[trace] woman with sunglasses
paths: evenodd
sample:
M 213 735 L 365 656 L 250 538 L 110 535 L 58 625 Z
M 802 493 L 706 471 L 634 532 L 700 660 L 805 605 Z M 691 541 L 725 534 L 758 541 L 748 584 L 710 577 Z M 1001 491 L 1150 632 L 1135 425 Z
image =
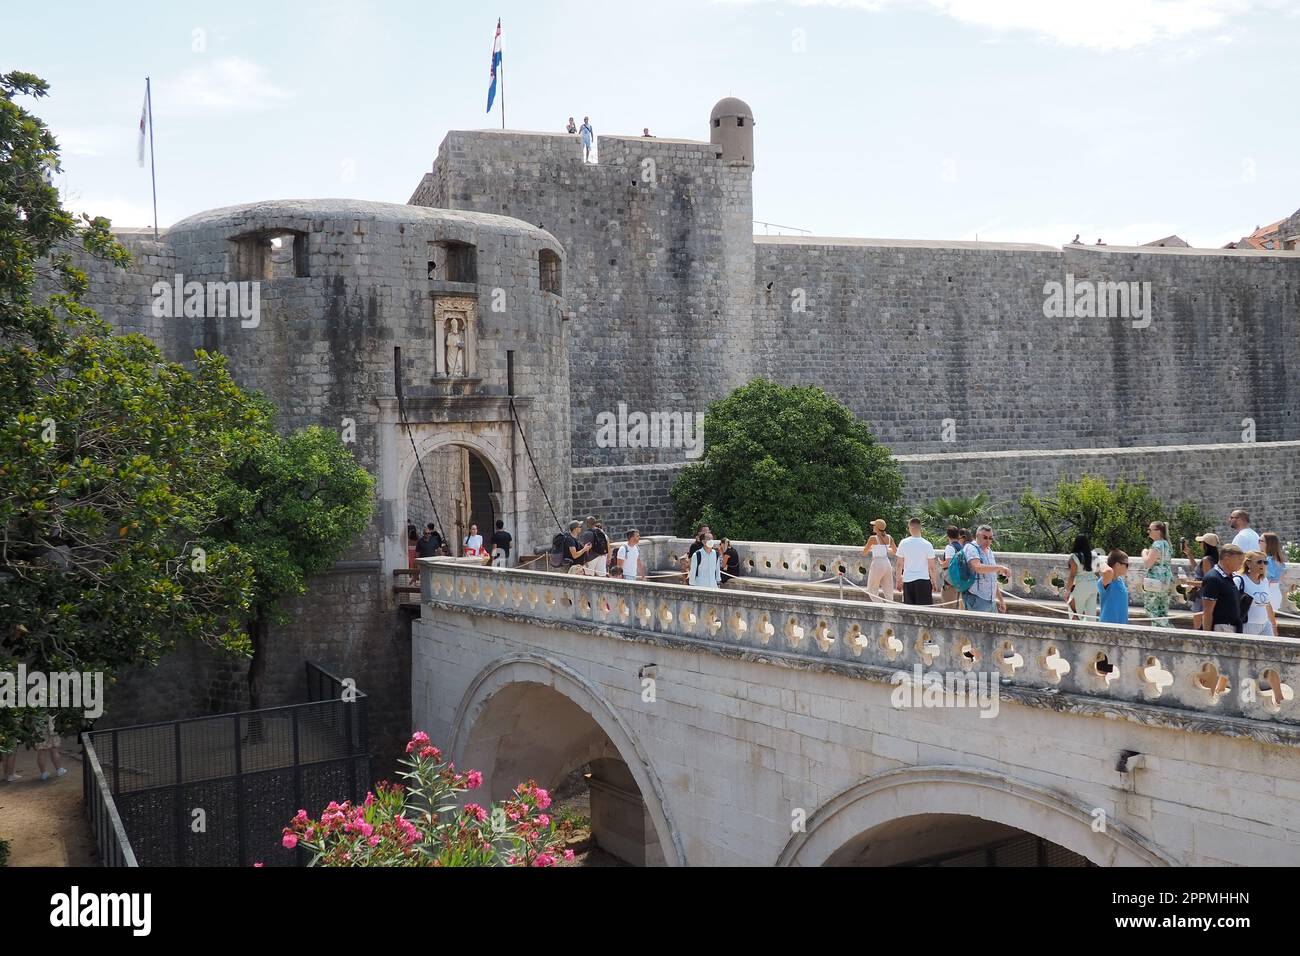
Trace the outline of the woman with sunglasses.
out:
M 1263 551 L 1249 551 L 1246 556 L 1243 572 L 1242 592 L 1252 599 L 1242 633 L 1246 635 L 1269 636 L 1277 636 L 1277 621 L 1271 601 L 1271 597 L 1266 577 L 1268 557 Z

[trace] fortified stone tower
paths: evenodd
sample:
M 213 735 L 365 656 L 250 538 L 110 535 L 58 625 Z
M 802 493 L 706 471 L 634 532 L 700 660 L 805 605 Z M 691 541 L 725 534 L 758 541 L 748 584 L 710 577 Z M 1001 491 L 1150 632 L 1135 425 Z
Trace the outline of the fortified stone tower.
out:
M 744 101 L 734 97 L 728 97 L 719 101 L 712 110 L 710 120 L 710 142 L 722 148 L 721 158 L 726 162 L 753 167 L 753 130 L 754 122 L 752 110 Z
M 573 515 L 597 514 L 619 535 L 630 526 L 663 531 L 672 525 L 672 508 L 667 494 L 672 478 L 693 453 L 662 428 L 637 430 L 633 415 L 694 425 L 707 406 L 756 375 L 752 165 L 752 111 L 740 100 L 727 98 L 712 111 L 719 124 L 712 141 L 626 135 L 600 135 L 596 163 L 584 163 L 579 139 L 570 135 L 498 130 L 448 132 L 434 164 L 410 197 L 413 205 L 472 210 L 522 219 L 556 237 L 565 254 L 564 298 L 571 312 L 569 353 Z M 612 445 L 600 425 L 613 415 L 628 423 Z

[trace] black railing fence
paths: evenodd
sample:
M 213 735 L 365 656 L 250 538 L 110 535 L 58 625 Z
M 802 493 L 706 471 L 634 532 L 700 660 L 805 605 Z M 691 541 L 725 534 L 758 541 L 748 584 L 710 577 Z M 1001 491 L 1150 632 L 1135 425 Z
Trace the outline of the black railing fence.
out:
M 300 807 L 314 816 L 331 800 L 361 799 L 370 783 L 366 694 L 310 661 L 307 666 L 308 703 L 175 721 L 91 731 L 83 735 L 88 752 L 97 754 L 96 769 L 108 792 L 99 797 L 92 793 L 93 775 L 87 770 L 84 796 L 104 865 L 127 865 L 132 852 L 139 865 L 209 866 L 294 865 L 304 862 L 303 854 L 287 851 L 281 846 L 282 830 Z M 107 830 L 114 804 L 124 832 L 123 853 L 113 851 L 113 834 Z M 107 813 L 96 810 L 96 798 L 107 802 Z

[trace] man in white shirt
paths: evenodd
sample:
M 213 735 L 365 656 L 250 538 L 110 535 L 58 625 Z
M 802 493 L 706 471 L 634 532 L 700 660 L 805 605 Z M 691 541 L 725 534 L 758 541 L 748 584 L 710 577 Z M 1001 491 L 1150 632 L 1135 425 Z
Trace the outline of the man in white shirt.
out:
M 1229 526 L 1237 533 L 1231 542 L 1246 553 L 1260 550 L 1260 535 L 1250 526 L 1250 514 L 1241 508 L 1232 512 L 1229 519 Z
M 912 517 L 909 522 L 909 536 L 897 545 L 896 552 L 898 558 L 896 578 L 896 585 L 903 593 L 903 603 L 913 605 L 931 605 L 936 575 L 937 561 L 933 545 L 921 535 L 922 523 L 918 517 Z
M 626 580 L 633 580 L 644 579 L 644 573 L 641 568 L 639 554 L 639 530 L 632 529 L 628 531 L 626 543 L 619 547 L 617 554 L 621 576 Z

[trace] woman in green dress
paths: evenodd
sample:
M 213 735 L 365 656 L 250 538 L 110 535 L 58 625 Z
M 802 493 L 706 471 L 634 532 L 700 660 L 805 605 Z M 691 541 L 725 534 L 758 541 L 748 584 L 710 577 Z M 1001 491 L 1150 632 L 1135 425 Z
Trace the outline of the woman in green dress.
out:
M 1143 580 L 1144 608 L 1149 619 L 1148 624 L 1155 627 L 1171 627 L 1169 616 L 1169 606 L 1174 584 L 1174 574 L 1172 566 L 1172 548 L 1168 540 L 1167 523 L 1160 521 L 1154 521 L 1149 525 L 1148 532 L 1152 540 L 1152 547 L 1142 551 L 1145 574 Z

